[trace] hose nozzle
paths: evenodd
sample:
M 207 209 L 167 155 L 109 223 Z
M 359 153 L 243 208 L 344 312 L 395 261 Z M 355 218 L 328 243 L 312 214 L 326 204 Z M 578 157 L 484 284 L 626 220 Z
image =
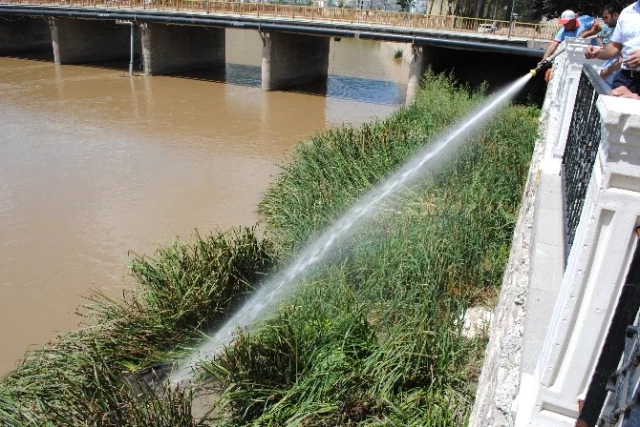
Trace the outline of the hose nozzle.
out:
M 539 63 L 535 69 L 530 70 L 531 75 L 534 76 L 541 72 L 550 67 L 552 62 L 548 59 L 545 60 Z

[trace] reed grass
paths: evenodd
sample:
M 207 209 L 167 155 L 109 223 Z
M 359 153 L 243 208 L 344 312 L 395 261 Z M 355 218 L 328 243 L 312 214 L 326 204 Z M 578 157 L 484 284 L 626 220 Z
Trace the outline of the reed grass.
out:
M 359 232 L 339 244 L 325 262 L 299 284 L 297 292 L 250 335 L 241 331 L 217 359 L 205 364 L 205 379 L 223 388 L 217 419 L 209 422 L 219 425 L 294 426 L 461 426 L 468 416 L 485 343 L 484 339 L 465 340 L 459 335 L 459 316 L 471 305 L 491 305 L 500 285 L 528 165 L 537 132 L 537 109 L 513 105 L 477 134 L 455 158 L 393 197 Z M 259 238 L 252 228 L 196 237 L 191 244 L 178 243 L 159 249 L 152 258 L 135 257 L 130 270 L 140 286 L 117 299 L 96 292 L 81 310 L 88 327 L 62 336 L 27 355 L 18 368 L 0 381 L 0 424 L 11 426 L 199 425 L 192 415 L 193 394 L 158 386 L 171 363 L 191 351 L 277 266 L 285 265 L 301 247 L 328 227 L 365 192 L 384 179 L 438 133 L 482 101 L 484 94 L 457 87 L 449 78 L 428 73 L 415 105 L 401 110 L 386 120 L 322 132 L 300 145 L 259 206 L 267 234 Z

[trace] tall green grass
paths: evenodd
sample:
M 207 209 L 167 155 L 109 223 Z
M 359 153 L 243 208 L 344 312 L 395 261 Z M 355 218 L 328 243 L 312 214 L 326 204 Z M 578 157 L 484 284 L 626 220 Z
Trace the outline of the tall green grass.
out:
M 338 245 L 329 257 L 299 284 L 296 293 L 250 335 L 239 331 L 232 344 L 215 360 L 205 365 L 206 379 L 223 388 L 217 425 L 296 426 L 353 426 L 357 425 L 440 426 L 462 425 L 468 416 L 485 341 L 461 339 L 457 320 L 469 305 L 491 304 L 501 281 L 529 160 L 537 133 L 537 109 L 513 105 L 477 134 L 456 157 L 398 194 L 355 234 Z M 0 381 L 0 424 L 11 426 L 97 425 L 104 426 L 126 425 L 191 426 L 199 422 L 192 417 L 193 394 L 179 390 L 173 391 L 157 386 L 172 363 L 194 349 L 208 331 L 216 328 L 275 267 L 285 265 L 297 251 L 341 216 L 363 193 L 385 178 L 440 132 L 484 99 L 483 94 L 456 87 L 449 78 L 428 74 L 415 104 L 382 121 L 323 132 L 300 144 L 291 160 L 259 206 L 266 226 L 266 236 L 258 238 L 254 230 L 242 229 L 200 237 L 190 244 L 173 244 L 159 250 L 153 258 L 135 257 L 131 273 L 140 285 L 117 299 L 94 293 L 81 311 L 88 325 L 28 354 L 18 368 Z

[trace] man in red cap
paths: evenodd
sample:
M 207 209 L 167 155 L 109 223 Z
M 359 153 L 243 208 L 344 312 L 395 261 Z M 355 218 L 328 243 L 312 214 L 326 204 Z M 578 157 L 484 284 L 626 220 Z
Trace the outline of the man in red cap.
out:
M 575 12 L 571 10 L 565 10 L 560 17 L 559 24 L 563 26 L 558 32 L 553 40 L 546 49 L 543 59 L 544 60 L 553 54 L 559 44 L 563 42 L 567 37 L 586 38 L 598 34 L 600 27 L 593 17 L 586 15 L 576 16 Z

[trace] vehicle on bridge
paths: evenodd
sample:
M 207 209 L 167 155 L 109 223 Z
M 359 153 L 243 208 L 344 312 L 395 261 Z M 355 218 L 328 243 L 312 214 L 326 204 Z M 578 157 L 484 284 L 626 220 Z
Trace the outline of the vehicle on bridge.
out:
M 486 23 L 480 24 L 479 23 L 477 31 L 481 33 L 495 33 L 499 28 L 497 22 L 493 21 L 495 22 L 490 23 Z

